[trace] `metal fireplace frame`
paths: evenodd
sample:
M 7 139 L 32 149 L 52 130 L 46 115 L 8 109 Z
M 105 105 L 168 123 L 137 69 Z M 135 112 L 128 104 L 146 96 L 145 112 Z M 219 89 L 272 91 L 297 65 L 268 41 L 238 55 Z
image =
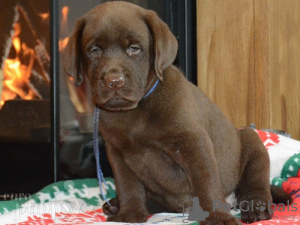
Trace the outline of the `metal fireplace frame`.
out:
M 60 71 L 58 42 L 59 40 L 59 9 L 57 0 L 51 0 L 50 3 L 50 45 L 51 62 L 50 67 L 50 73 L 52 76 L 50 91 L 51 101 L 50 99 L 51 111 L 51 129 L 50 131 L 51 149 L 53 157 L 53 181 L 56 182 L 58 173 L 58 162 L 59 140 L 59 133 L 60 129 L 59 116 L 59 73 Z

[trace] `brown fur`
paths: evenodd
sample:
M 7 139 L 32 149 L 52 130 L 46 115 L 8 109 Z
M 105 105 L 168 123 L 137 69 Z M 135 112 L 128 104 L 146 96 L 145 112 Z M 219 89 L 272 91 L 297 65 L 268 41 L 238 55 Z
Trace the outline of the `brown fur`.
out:
M 227 212 L 221 211 L 212 212 L 212 201 L 225 201 L 225 197 L 235 191 L 239 201 L 272 201 L 269 182 L 269 160 L 267 152 L 255 131 L 248 128 L 237 130 L 212 102 L 196 87 L 185 79 L 181 71 L 172 65 L 177 53 L 177 41 L 165 23 L 160 20 L 155 13 L 125 2 L 109 2 L 95 8 L 78 20 L 77 25 L 63 54 L 66 73 L 76 78 L 76 85 L 80 85 L 83 76 L 87 76 L 92 87 L 93 102 L 101 109 L 99 129 L 106 143 L 106 151 L 114 174 L 118 198 L 111 201 L 112 206 L 105 205 L 104 210 L 109 216 L 108 221 L 145 222 L 150 210 L 159 211 L 182 212 L 182 205 L 189 208 L 192 203 L 192 196 L 198 196 L 202 209 L 211 213 L 203 224 L 242 224 Z M 248 222 L 269 219 L 272 214 L 266 210 L 262 212 L 252 211 L 242 213 L 243 221 Z M 147 98 L 142 99 L 159 78 L 160 84 Z

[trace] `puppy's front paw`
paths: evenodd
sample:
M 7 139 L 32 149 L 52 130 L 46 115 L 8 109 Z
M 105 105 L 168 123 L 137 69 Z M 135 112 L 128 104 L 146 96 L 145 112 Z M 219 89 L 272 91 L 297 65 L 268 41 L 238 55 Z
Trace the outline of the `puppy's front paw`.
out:
M 112 198 L 114 199 L 109 200 L 109 204 L 106 202 L 102 207 L 104 213 L 109 216 L 117 215 L 119 212 L 119 202 L 117 198 Z
M 241 221 L 236 218 L 230 214 L 226 212 L 219 211 L 209 212 L 209 216 L 205 221 L 201 222 L 200 221 L 200 225 L 242 225 Z
M 128 212 L 124 213 L 120 212 L 119 214 L 115 215 L 108 216 L 107 221 L 118 222 L 136 223 L 142 223 L 147 221 L 148 215 L 148 214 L 143 212 L 131 211 L 133 212 Z
M 263 220 L 267 220 L 271 218 L 272 216 L 272 211 L 269 211 L 267 201 L 257 200 L 253 200 L 249 201 L 245 201 L 241 203 L 241 220 L 245 223 L 251 223 Z

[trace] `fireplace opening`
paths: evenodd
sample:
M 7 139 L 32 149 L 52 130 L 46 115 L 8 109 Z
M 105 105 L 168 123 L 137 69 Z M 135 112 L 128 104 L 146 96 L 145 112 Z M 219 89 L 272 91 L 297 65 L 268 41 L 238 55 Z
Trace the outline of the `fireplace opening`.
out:
M 7 26 L 11 28 L 6 44 L 2 46 L 4 54 L 1 68 L 0 79 L 1 83 L 0 88 L 0 122 L 1 126 L 0 133 L 0 137 L 31 138 L 37 139 L 42 138 L 49 138 L 50 122 L 50 110 L 49 106 L 50 92 L 50 79 L 49 72 L 50 64 L 49 47 L 46 47 L 49 41 L 44 37 L 39 38 L 36 31 L 41 28 L 37 25 L 33 26 L 27 12 L 22 5 L 16 4 L 13 9 L 14 12 L 13 17 L 12 24 L 8 23 Z M 36 13 L 35 16 L 41 21 L 41 25 L 49 19 L 49 13 Z M 42 133 L 36 131 L 43 131 Z
M 50 89 L 51 80 L 50 67 L 50 32 L 49 28 L 50 14 L 50 9 L 48 1 L 39 2 L 31 0 L 26 1 L 4 1 L 5 9 L 0 12 L 0 26 L 1 30 L 0 39 L 0 153 L 1 157 L 0 168 L 1 171 L 0 176 L 1 181 L 0 194 L 27 193 L 31 193 L 38 190 L 49 183 L 53 182 L 53 154 L 51 154 L 50 132 L 51 128 Z

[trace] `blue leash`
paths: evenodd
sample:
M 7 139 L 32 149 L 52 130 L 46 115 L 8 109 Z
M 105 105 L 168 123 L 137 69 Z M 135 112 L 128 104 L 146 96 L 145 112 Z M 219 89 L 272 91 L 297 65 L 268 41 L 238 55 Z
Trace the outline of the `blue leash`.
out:
M 98 182 L 100 190 L 100 193 L 102 197 L 106 202 L 109 206 L 111 206 L 108 200 L 104 194 L 102 186 L 102 183 L 104 183 L 106 188 L 108 188 L 108 186 L 103 175 L 103 173 L 101 169 L 100 161 L 99 142 L 99 135 L 98 137 L 99 129 L 99 125 L 100 107 L 99 109 L 96 105 L 94 109 L 93 126 L 93 137 L 94 153 L 96 161 L 96 165 L 97 169 L 96 168 L 97 174 Z M 146 95 L 145 94 L 144 99 L 150 95 L 155 89 L 157 86 L 159 82 L 159 80 L 156 81 L 156 82 Z
M 96 162 L 97 170 L 96 168 L 97 173 L 98 183 L 99 183 L 100 193 L 102 197 L 110 207 L 110 204 L 105 195 L 104 194 L 102 187 L 102 183 L 104 183 L 106 188 L 108 188 L 108 186 L 103 175 L 100 164 L 100 160 L 99 143 L 99 135 L 98 137 L 99 121 L 100 110 L 99 108 L 95 106 L 94 111 L 93 123 L 94 127 L 93 134 L 94 154 L 95 154 Z

